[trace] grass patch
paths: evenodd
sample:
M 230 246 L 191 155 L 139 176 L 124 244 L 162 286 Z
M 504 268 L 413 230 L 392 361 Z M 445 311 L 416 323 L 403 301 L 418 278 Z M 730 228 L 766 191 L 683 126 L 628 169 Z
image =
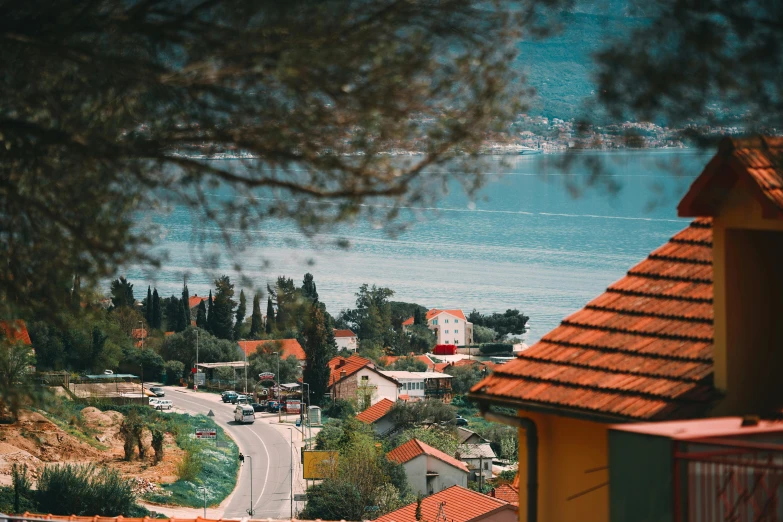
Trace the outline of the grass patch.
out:
M 99 432 L 91 427 L 87 426 L 81 414 L 81 410 L 89 406 L 89 405 L 58 397 L 52 395 L 44 399 L 37 411 L 65 432 L 99 450 L 106 451 L 109 447 L 99 442 L 95 437 Z
M 177 445 L 188 453 L 177 471 L 182 477 L 175 482 L 162 487 L 163 491 L 145 494 L 142 499 L 156 504 L 192 507 L 203 507 L 203 491 L 197 489 L 204 484 L 207 488 L 207 505 L 212 506 L 220 504 L 233 490 L 236 484 L 239 466 L 237 446 L 212 419 L 203 415 L 193 416 L 185 414 L 168 414 L 169 421 L 174 428 Z M 217 430 L 217 440 L 226 443 L 227 447 L 217 448 L 215 440 L 196 440 L 194 434 L 195 428 L 212 428 Z

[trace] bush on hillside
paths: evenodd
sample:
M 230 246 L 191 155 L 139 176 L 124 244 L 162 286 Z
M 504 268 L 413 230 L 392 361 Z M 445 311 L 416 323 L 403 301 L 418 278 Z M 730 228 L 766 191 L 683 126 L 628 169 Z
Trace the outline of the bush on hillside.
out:
M 350 401 L 343 399 L 335 399 L 323 412 L 326 416 L 333 419 L 339 419 L 343 420 L 355 416 L 356 413 L 354 407 Z
M 94 465 L 74 465 L 66 464 L 58 466 L 49 466 L 44 469 L 39 478 L 35 498 L 39 512 L 63 515 L 92 516 L 96 515 L 111 517 L 122 515 L 128 517 L 144 516 L 149 513 L 137 504 L 131 481 L 123 478 L 116 469 L 99 468 Z
M 503 343 L 487 343 L 479 346 L 480 352 L 485 355 L 498 354 L 502 353 L 513 354 L 513 344 Z

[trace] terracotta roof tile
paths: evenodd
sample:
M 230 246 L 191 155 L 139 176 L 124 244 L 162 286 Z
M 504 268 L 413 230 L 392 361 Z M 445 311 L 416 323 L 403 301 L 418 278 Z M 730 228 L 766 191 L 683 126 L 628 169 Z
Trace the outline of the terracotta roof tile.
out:
M 334 329 L 334 336 L 337 337 L 356 337 L 356 335 L 352 330 L 348 329 Z
M 4 333 L 7 339 L 13 343 L 17 342 L 21 342 L 27 345 L 32 345 L 30 338 L 29 333 L 26 327 L 26 323 L 22 320 L 16 320 L 11 322 L 0 321 L 0 328 Z
M 423 498 L 421 504 L 421 520 L 437 521 L 442 507 L 442 513 L 449 522 L 469 522 L 474 520 L 481 519 L 494 512 L 505 510 L 516 512 L 515 506 L 498 498 L 494 498 L 459 486 L 454 486 Z M 416 522 L 416 512 L 417 502 L 413 503 L 375 519 L 378 522 Z
M 505 501 L 513 505 L 518 505 L 519 501 L 519 496 L 518 489 L 516 489 L 512 486 L 508 484 L 502 484 L 494 489 L 494 497 L 501 500 Z
M 442 461 L 466 472 L 469 472 L 466 464 L 443 452 L 426 444 L 418 439 L 412 439 L 386 454 L 388 460 L 402 464 L 407 462 L 421 455 L 427 455 Z
M 711 237 L 711 220 L 697 220 L 675 236 L 584 308 L 563 320 L 561 324 L 512 361 L 496 368 L 494 373 L 473 387 L 471 394 L 477 398 L 517 405 L 522 408 L 528 403 L 588 412 L 622 418 L 647 419 L 681 418 L 703 411 L 716 396 L 712 385 L 713 355 Z
M 746 181 L 752 195 L 761 204 L 765 218 L 783 218 L 783 140 L 778 137 L 757 136 L 752 138 L 724 138 L 718 148 L 718 152 L 692 184 L 690 189 L 678 206 L 678 214 L 684 217 L 707 216 L 715 216 L 725 196 L 739 180 Z
M 355 354 L 354 354 L 347 358 L 341 357 L 336 357 L 330 360 L 328 364 L 331 371 L 328 387 L 330 387 L 341 379 L 342 372 L 344 371 L 346 376 L 352 375 L 366 366 L 375 367 L 370 359 L 363 358 Z
M 367 424 L 372 424 L 386 415 L 394 405 L 394 402 L 386 398 L 384 398 L 357 415 L 355 419 Z
M 302 347 L 296 339 L 280 339 L 278 340 L 261 340 L 239 341 L 238 343 L 243 352 L 248 356 L 256 352 L 259 347 L 273 352 L 280 351 L 282 360 L 294 355 L 297 360 L 302 361 L 306 360 L 306 355 Z

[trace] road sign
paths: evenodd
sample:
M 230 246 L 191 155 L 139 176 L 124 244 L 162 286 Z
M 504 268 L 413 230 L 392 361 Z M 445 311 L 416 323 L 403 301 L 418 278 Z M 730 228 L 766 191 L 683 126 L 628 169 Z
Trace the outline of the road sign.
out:
M 299 414 L 301 411 L 301 401 L 297 400 L 287 400 L 285 403 L 285 409 L 286 413 L 294 413 Z
M 211 409 L 210 409 L 207 415 L 209 417 L 214 417 L 215 415 Z
M 324 478 L 329 470 L 334 468 L 337 464 L 338 452 L 334 451 L 304 451 L 303 479 L 320 479 Z
M 307 494 L 305 493 L 301 493 L 303 494 L 294 494 L 294 501 L 300 502 L 304 502 L 307 501 Z
M 261 381 L 268 380 L 274 380 L 276 374 L 268 372 L 264 372 L 259 374 L 259 378 Z
M 217 432 L 216 429 L 195 429 L 195 435 L 197 439 L 216 439 Z

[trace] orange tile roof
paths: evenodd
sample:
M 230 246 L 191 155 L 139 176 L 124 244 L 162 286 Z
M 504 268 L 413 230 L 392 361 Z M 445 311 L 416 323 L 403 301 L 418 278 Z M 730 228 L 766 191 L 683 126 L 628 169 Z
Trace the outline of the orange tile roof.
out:
M 331 371 L 328 387 L 330 387 L 341 379 L 342 372 L 344 371 L 346 377 L 351 375 L 357 372 L 363 368 L 369 366 L 374 368 L 372 361 L 354 354 L 347 358 L 338 356 L 330 360 L 328 364 Z
M 742 183 L 761 204 L 764 217 L 783 219 L 783 138 L 758 136 L 751 138 L 724 138 L 719 145 L 717 153 L 694 182 L 678 206 L 678 214 L 683 217 L 715 216 L 723 199 L 736 183 Z
M 437 493 L 423 498 L 421 502 L 421 520 L 437 521 L 442 506 L 445 519 L 451 522 L 468 522 L 484 518 L 497 511 L 508 510 L 516 512 L 516 507 L 500 499 L 493 497 L 455 485 Z M 413 503 L 375 519 L 378 522 L 416 522 L 416 512 L 417 502 Z
M 447 310 L 437 309 L 432 309 L 427 312 L 425 318 L 427 322 L 434 317 L 441 313 L 448 313 L 463 320 L 467 321 L 466 317 L 462 310 L 452 309 Z M 408 326 L 414 324 L 414 319 L 415 318 L 411 317 L 402 322 L 402 326 Z
M 389 366 L 395 363 L 400 359 L 409 356 L 391 356 L 385 355 L 378 361 L 385 366 Z M 416 355 L 410 354 L 414 359 L 421 362 L 425 364 L 428 368 L 433 369 L 435 368 L 435 364 L 428 356 L 424 355 Z
M 352 330 L 348 329 L 334 329 L 334 336 L 337 337 L 355 337 L 357 336 Z
M 367 424 L 372 424 L 386 415 L 394 405 L 394 401 L 385 398 L 371 406 L 356 416 L 356 419 Z
M 32 345 L 30 338 L 29 333 L 26 327 L 26 323 L 22 320 L 16 320 L 11 323 L 4 321 L 0 321 L 0 330 L 2 330 L 7 338 L 13 343 L 17 342 L 21 342 L 27 345 Z
M 513 505 L 518 505 L 519 501 L 519 496 L 518 489 L 516 489 L 512 486 L 508 484 L 502 484 L 494 489 L 494 498 L 496 498 L 507 502 Z
M 37 514 L 26 512 L 20 516 L 36 519 L 48 520 L 64 522 L 148 522 L 159 521 L 182 522 L 227 522 L 231 521 L 235 522 L 239 519 L 213 519 L 200 517 L 194 518 L 152 518 L 148 517 L 142 518 L 125 517 L 121 516 L 116 517 L 100 516 L 50 515 L 52 514 Z M 251 521 L 261 520 L 268 521 L 273 519 L 245 519 Z M 275 520 L 289 520 L 288 518 Z
M 673 419 L 699 415 L 717 397 L 711 381 L 713 372 L 712 251 L 712 232 L 710 219 L 698 219 L 629 271 L 627 276 L 611 285 L 606 292 L 593 300 L 583 309 L 564 319 L 560 325 L 512 361 L 494 368 L 494 373 L 472 387 L 471 394 L 477 400 L 500 401 L 510 405 L 548 407 L 622 419 Z
M 412 439 L 386 454 L 388 460 L 402 464 L 407 462 L 421 455 L 428 455 L 444 462 L 464 471 L 469 472 L 466 464 L 456 459 L 437 449 L 432 447 L 417 439 Z
M 304 361 L 306 357 L 304 350 L 296 339 L 280 339 L 278 340 L 261 340 L 239 341 L 238 344 L 245 354 L 249 356 L 261 347 L 270 351 L 281 351 L 281 359 L 286 359 L 293 355 L 298 361 Z
M 131 333 L 132 338 L 137 339 L 147 338 L 148 337 L 148 333 L 146 329 L 144 328 L 135 328 L 133 329 L 132 330 L 132 335 Z
M 202 301 L 206 301 L 208 298 L 208 296 L 200 296 L 196 295 L 189 297 L 188 307 L 191 309 L 198 306 Z M 214 303 L 214 296 L 213 298 L 213 305 Z

